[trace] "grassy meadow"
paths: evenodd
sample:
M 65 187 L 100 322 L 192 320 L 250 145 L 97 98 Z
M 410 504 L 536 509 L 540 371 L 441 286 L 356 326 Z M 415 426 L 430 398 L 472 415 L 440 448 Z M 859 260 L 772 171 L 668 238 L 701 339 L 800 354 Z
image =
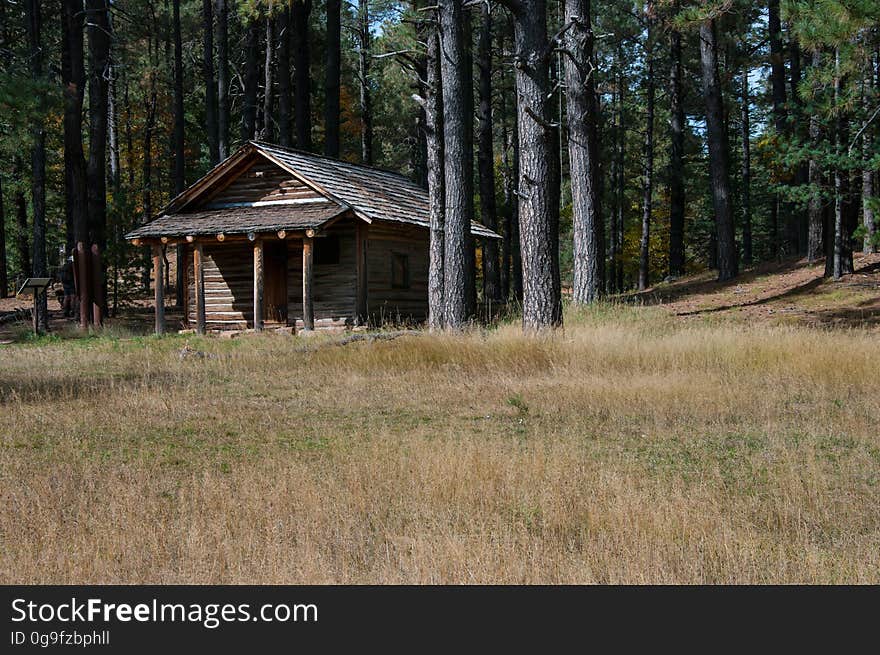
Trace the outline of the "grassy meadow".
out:
M 391 340 L 333 345 L 337 337 L 247 336 L 232 340 L 188 336 L 44 340 L 0 347 L 0 583 L 880 583 L 880 392 L 877 374 L 877 332 L 714 320 L 681 321 L 658 308 L 602 306 L 579 315 L 569 312 L 563 333 L 526 339 L 513 324 L 457 336 L 417 334 Z

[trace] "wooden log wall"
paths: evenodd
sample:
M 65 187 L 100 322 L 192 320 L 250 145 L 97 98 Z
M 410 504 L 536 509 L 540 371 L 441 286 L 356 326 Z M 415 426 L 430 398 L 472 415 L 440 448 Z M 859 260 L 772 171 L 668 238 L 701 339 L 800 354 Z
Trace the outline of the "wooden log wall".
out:
M 289 200 L 318 199 L 322 196 L 273 163 L 261 158 L 242 174 L 231 181 L 229 185 L 214 193 L 206 203 L 207 207 L 231 203 L 278 201 Z
M 316 327 L 353 325 L 356 317 L 356 290 L 357 284 L 355 227 L 351 222 L 347 222 L 327 229 L 327 236 L 314 238 L 316 251 L 313 266 L 313 295 L 314 317 Z M 303 318 L 302 295 L 302 241 L 297 238 L 289 241 L 288 258 L 288 322 L 301 327 Z M 321 263 L 319 251 L 325 241 L 333 236 L 339 239 L 339 264 Z
M 367 311 L 371 321 L 378 323 L 393 321 L 424 321 L 427 315 L 428 232 L 421 228 L 376 221 L 367 230 L 366 263 Z M 253 243 L 240 241 L 221 243 L 204 243 L 203 248 L 205 322 L 208 330 L 253 328 L 254 260 Z M 339 260 L 337 264 L 322 263 L 318 252 L 327 236 L 315 237 L 315 248 L 313 300 L 316 328 L 352 326 L 357 320 L 357 240 L 355 224 L 347 221 L 327 230 L 327 235 L 335 235 L 339 240 Z M 294 237 L 283 240 L 287 247 L 287 323 L 302 328 L 302 240 Z M 394 253 L 407 255 L 409 268 L 409 287 L 404 289 L 392 287 L 392 265 Z M 187 249 L 188 272 L 189 324 L 196 326 L 196 295 L 191 244 Z
M 253 326 L 253 245 L 249 242 L 235 242 L 233 243 L 203 246 L 203 267 L 206 326 L 208 330 L 227 329 L 245 329 Z M 189 268 L 187 278 L 190 282 L 189 289 L 190 297 L 195 298 L 193 266 L 190 246 L 187 251 L 191 254 L 187 259 Z M 192 326 L 196 324 L 196 308 L 194 302 L 189 304 L 189 321 Z
M 429 234 L 427 229 L 390 222 L 375 221 L 369 226 L 367 250 L 367 296 L 368 312 L 372 321 L 379 323 L 411 320 L 426 321 L 428 308 L 428 258 Z M 392 287 L 392 266 L 394 253 L 407 255 L 409 267 L 409 288 L 401 289 Z

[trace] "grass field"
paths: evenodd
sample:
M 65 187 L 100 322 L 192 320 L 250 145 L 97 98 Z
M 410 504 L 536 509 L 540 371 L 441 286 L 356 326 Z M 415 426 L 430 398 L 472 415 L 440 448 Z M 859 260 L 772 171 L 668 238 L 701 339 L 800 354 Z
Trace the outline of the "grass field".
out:
M 684 320 L 656 307 L 602 306 L 580 315 L 569 313 L 564 333 L 528 340 L 512 325 L 455 336 L 418 334 L 387 341 L 333 345 L 333 337 L 297 338 L 269 335 L 226 340 L 185 336 L 40 341 L 0 348 L 0 583 L 343 583 L 500 582 L 515 583 L 880 582 L 880 444 L 876 330 L 828 329 L 709 318 Z M 209 356 L 179 355 L 185 345 Z

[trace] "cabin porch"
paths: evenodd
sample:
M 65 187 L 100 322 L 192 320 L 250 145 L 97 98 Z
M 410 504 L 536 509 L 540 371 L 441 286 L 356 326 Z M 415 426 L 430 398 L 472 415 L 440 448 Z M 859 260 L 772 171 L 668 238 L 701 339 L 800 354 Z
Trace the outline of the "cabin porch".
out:
M 202 334 L 211 331 L 252 329 L 256 331 L 284 327 L 307 331 L 324 328 L 350 327 L 364 322 L 366 314 L 365 248 L 367 225 L 361 222 L 345 221 L 326 230 L 279 231 L 236 235 L 188 236 L 182 239 L 165 237 L 152 241 L 154 274 L 158 271 L 161 280 L 164 249 L 182 245 L 184 255 L 179 273 L 184 276 L 183 313 L 184 326 Z M 160 335 L 166 331 L 164 287 L 158 283 L 155 287 L 155 332 Z

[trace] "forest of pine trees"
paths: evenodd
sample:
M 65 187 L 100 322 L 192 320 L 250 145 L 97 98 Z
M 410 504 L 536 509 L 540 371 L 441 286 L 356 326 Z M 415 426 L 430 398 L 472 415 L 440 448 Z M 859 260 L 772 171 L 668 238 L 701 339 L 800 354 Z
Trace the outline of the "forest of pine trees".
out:
M 398 171 L 427 187 L 431 203 L 430 327 L 458 328 L 474 319 L 482 302 L 520 305 L 525 330 L 561 325 L 563 297 L 579 305 L 704 269 L 717 270 L 718 281 L 729 281 L 757 262 L 787 258 L 825 259 L 825 274 L 836 279 L 853 272 L 853 251 L 877 250 L 880 182 L 880 4 L 874 0 L 769 0 L 765 2 L 685 0 L 440 0 L 436 3 L 381 0 L 0 0 L 0 295 L 7 296 L 21 277 L 46 275 L 78 247 L 97 253 L 98 299 L 81 298 L 84 310 L 94 301 L 111 314 L 149 281 L 143 253 L 122 241 L 126 231 L 149 220 L 174 196 L 250 138 Z M 505 236 L 501 244 L 476 244 L 468 228 L 473 218 Z M 37 310 L 46 329 L 46 301 Z

